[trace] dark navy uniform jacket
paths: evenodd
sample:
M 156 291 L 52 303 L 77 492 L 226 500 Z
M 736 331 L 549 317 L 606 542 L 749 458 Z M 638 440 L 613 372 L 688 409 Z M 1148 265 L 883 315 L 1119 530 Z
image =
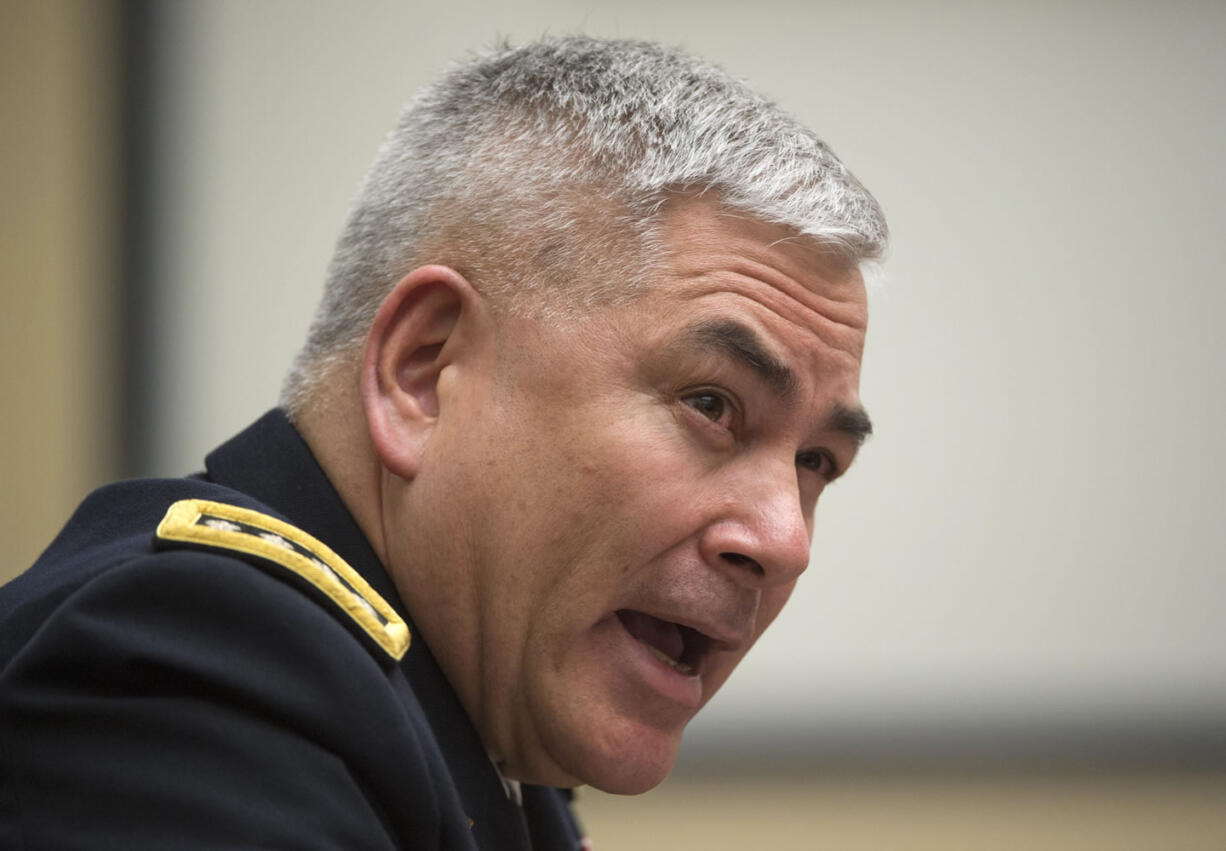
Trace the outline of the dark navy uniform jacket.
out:
M 410 619 L 381 564 L 307 447 L 283 413 L 275 410 L 206 458 L 206 472 L 190 479 L 133 481 L 104 487 L 89 496 L 35 566 L 0 591 L 0 847 L 18 849 L 521 849 L 575 851 L 582 843 L 564 791 L 524 785 L 522 807 L 511 800 L 467 716 Z

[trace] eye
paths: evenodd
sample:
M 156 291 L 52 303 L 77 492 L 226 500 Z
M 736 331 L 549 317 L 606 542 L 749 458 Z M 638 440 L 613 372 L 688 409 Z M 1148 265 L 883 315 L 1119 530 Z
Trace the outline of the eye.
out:
M 728 398 L 728 394 L 719 390 L 713 390 L 703 387 L 682 398 L 682 403 L 710 423 L 726 432 L 736 432 L 739 413 L 737 403 Z
M 828 481 L 832 480 L 840 474 L 837 464 L 832 454 L 825 450 L 813 450 L 799 453 L 796 457 L 796 464 L 805 469 L 812 471 Z
M 703 392 L 685 398 L 685 403 L 707 419 L 718 424 L 730 415 L 732 406 L 724 396 L 711 392 Z

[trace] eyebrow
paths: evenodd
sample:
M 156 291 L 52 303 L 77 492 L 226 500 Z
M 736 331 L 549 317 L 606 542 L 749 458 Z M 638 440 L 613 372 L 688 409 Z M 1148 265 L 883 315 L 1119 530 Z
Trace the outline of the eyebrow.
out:
M 757 333 L 742 323 L 727 318 L 699 323 L 687 330 L 680 340 L 682 344 L 691 343 L 704 348 L 713 347 L 729 355 L 760 375 L 774 392 L 790 401 L 797 392 L 798 382 L 794 371 L 770 352 Z M 826 417 L 825 428 L 846 434 L 859 447 L 873 432 L 872 422 L 866 410 L 859 404 L 852 406 L 837 402 Z
M 731 320 L 715 320 L 701 323 L 691 328 L 685 336 L 702 346 L 716 348 L 731 356 L 760 375 L 775 393 L 786 398 L 794 397 L 797 387 L 797 380 L 793 370 L 773 355 L 753 330 L 738 322 Z
M 835 405 L 828 419 L 829 424 L 831 429 L 844 433 L 854 440 L 858 447 L 873 433 L 872 422 L 866 410 L 861 405 L 849 406 L 840 403 Z

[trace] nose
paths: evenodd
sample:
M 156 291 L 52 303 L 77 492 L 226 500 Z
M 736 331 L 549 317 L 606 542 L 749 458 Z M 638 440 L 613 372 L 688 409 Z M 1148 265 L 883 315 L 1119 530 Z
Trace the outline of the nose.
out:
M 795 581 L 808 566 L 810 545 L 810 531 L 801 503 L 795 468 L 789 464 L 786 469 L 759 467 L 739 482 L 735 492 L 723 504 L 723 513 L 704 529 L 700 542 L 701 555 L 705 562 L 729 574 L 740 584 L 760 588 L 782 585 Z

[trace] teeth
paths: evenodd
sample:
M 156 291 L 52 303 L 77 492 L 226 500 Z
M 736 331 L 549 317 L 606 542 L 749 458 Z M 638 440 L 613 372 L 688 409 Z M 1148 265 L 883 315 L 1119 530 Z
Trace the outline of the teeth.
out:
M 694 671 L 692 666 L 674 659 L 653 646 L 644 642 L 640 642 L 659 660 L 678 672 L 685 674 L 690 674 Z

